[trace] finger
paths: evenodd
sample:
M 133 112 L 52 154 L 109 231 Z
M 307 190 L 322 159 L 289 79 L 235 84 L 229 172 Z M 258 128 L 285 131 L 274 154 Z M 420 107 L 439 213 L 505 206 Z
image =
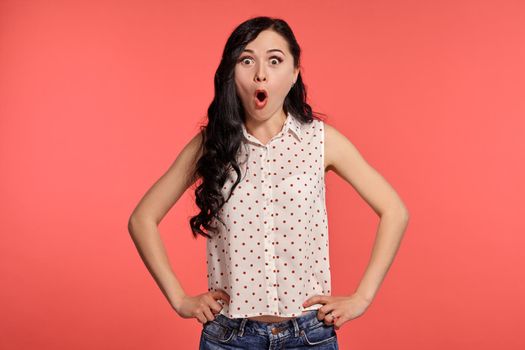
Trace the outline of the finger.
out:
M 346 321 L 342 318 L 344 317 L 338 317 L 335 319 L 334 326 L 337 331 L 345 322 Z
M 205 317 L 203 313 L 197 313 L 195 317 L 197 318 L 198 322 L 201 322 L 199 323 L 204 324 L 208 322 L 207 318 Z
M 222 309 L 223 308 L 219 306 L 220 309 L 218 311 L 217 308 L 214 306 L 210 306 L 210 309 L 212 313 L 214 316 L 215 317 L 219 314 Z
M 334 323 L 335 319 L 335 315 L 332 313 L 328 313 L 325 318 L 324 320 L 325 324 L 332 325 Z
M 222 290 L 214 290 L 216 291 L 212 291 L 211 294 L 214 299 L 219 299 L 223 300 L 228 303 L 230 302 L 230 297 L 227 293 Z
M 303 302 L 303 306 L 305 307 L 309 307 L 310 306 L 316 302 L 317 295 L 312 297 L 311 297 L 307 299 Z
M 213 313 L 214 314 L 218 314 L 223 308 L 223 306 L 214 299 L 212 298 L 210 298 L 209 302 L 208 300 L 208 305 L 211 310 Z
M 316 304 L 322 304 L 326 302 L 326 297 L 323 295 L 315 295 L 315 296 L 308 298 L 303 304 L 303 306 L 307 307 Z
M 333 320 L 333 316 L 329 313 L 325 315 L 320 321 L 321 321 L 326 324 L 329 325 L 330 325 Z
M 333 309 L 334 311 L 335 307 L 333 304 L 327 304 L 318 309 L 318 319 L 321 321 L 325 318 L 327 314 L 329 314 Z
M 204 316 L 205 316 L 208 321 L 211 321 L 215 319 L 215 317 L 212 312 L 209 308 L 205 308 L 203 311 Z

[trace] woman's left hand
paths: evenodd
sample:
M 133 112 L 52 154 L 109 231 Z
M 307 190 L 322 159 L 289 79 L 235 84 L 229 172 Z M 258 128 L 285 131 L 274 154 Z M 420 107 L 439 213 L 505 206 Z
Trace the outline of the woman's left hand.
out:
M 334 325 L 335 329 L 337 330 L 345 323 L 350 320 L 361 316 L 366 310 L 370 304 L 370 302 L 358 294 L 356 292 L 350 296 L 339 296 L 317 295 L 309 298 L 303 303 L 303 307 L 307 307 L 316 304 L 323 304 L 325 305 L 318 309 L 317 318 L 321 321 L 328 325 Z

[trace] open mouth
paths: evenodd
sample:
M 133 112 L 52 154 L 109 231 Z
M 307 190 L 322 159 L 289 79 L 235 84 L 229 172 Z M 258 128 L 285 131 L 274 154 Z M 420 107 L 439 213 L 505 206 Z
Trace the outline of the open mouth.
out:
M 268 94 L 267 93 L 264 89 L 257 89 L 255 93 L 255 95 L 256 99 L 260 102 L 264 102 L 267 98 Z
M 258 100 L 262 102 L 263 101 L 265 100 L 267 96 L 266 95 L 264 92 L 258 92 L 256 96 Z
M 269 97 L 268 93 L 265 88 L 257 88 L 254 93 L 254 105 L 256 109 L 261 109 L 265 107 L 269 99 Z

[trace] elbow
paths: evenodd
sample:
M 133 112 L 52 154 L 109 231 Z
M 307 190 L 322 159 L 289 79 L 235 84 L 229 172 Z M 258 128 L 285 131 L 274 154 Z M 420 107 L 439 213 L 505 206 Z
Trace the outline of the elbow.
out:
M 128 220 L 128 233 L 131 235 L 133 235 L 136 230 L 136 229 L 138 226 L 143 221 L 135 215 L 131 215 L 129 219 Z
M 407 208 L 403 206 L 403 208 L 399 210 L 399 212 L 398 214 L 402 219 L 405 223 L 409 223 L 408 222 L 410 218 L 410 214 Z
M 398 220 L 408 223 L 408 222 L 410 218 L 410 214 L 407 208 L 403 205 L 399 206 L 397 206 L 385 211 L 384 214 L 386 214 L 390 217 L 395 217 L 400 219 Z
M 405 207 L 402 212 L 402 216 L 404 220 L 408 222 L 410 218 L 410 214 L 407 208 Z
M 133 227 L 135 223 L 136 220 L 134 216 L 132 214 L 128 220 L 128 233 L 131 235 L 133 232 Z
M 138 230 L 142 230 L 143 227 L 153 225 L 158 226 L 158 222 L 154 220 L 144 216 L 139 216 L 135 214 L 132 214 L 128 220 L 128 233 L 131 235 L 135 234 Z

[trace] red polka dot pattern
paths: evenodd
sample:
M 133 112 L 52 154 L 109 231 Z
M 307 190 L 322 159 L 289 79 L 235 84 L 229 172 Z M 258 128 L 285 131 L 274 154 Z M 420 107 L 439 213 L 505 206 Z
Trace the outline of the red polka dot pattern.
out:
M 209 291 L 222 289 L 230 295 L 230 303 L 218 301 L 223 307 L 220 313 L 231 318 L 270 315 L 284 317 L 300 316 L 302 311 L 318 309 L 323 304 L 317 304 L 304 308 L 301 304 L 309 297 L 317 294 L 330 295 L 331 291 L 327 213 L 325 203 L 324 142 L 324 123 L 316 118 L 312 123 L 302 123 L 289 112 L 282 130 L 265 145 L 247 131 L 243 124 L 244 139 L 238 158 L 241 169 L 241 180 L 219 213 L 226 224 L 226 228 L 219 224 L 219 235 L 207 240 L 207 273 Z M 223 194 L 226 199 L 237 175 L 232 169 L 230 177 L 223 188 Z

